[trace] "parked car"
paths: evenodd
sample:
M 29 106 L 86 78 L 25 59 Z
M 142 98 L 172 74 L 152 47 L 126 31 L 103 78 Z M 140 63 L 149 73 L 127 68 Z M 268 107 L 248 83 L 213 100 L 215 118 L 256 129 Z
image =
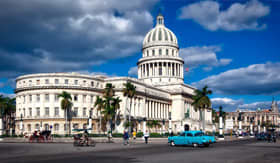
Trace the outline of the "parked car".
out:
M 178 136 L 174 136 L 168 137 L 168 142 L 171 146 L 182 145 L 187 145 L 195 147 L 200 146 L 202 145 L 207 147 L 212 143 L 216 142 L 215 137 L 213 136 L 208 136 L 203 133 L 204 132 L 198 131 L 185 131 L 181 133 Z

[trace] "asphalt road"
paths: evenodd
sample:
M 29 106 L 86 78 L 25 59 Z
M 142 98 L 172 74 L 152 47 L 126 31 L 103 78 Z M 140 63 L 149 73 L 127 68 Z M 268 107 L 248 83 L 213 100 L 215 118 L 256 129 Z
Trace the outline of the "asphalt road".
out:
M 169 162 L 167 163 L 184 162 L 220 162 L 224 163 L 226 162 L 251 163 L 279 162 L 280 158 L 280 142 L 274 143 L 260 142 L 250 141 L 246 140 L 246 141 L 214 144 L 207 148 L 177 147 L 169 147 L 166 143 L 158 144 L 132 144 L 129 146 L 124 146 L 120 144 L 99 144 L 95 147 L 74 147 L 70 144 L 30 144 L 0 143 L 0 163 L 13 162 L 36 162 L 45 163 L 49 162 L 54 163 L 60 163 L 65 162 L 69 163 L 76 162 L 74 163 L 81 162 L 85 163 L 92 162 L 114 163 L 127 162 L 158 162 L 162 163 Z

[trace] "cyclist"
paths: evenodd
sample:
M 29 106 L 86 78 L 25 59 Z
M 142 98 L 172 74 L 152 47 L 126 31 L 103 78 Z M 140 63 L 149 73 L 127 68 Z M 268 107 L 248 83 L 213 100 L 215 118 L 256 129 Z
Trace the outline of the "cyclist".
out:
M 86 142 L 87 147 L 88 145 L 89 139 L 88 138 L 89 134 L 88 136 L 88 132 L 85 128 L 83 135 L 82 134 L 82 138 L 84 145 Z

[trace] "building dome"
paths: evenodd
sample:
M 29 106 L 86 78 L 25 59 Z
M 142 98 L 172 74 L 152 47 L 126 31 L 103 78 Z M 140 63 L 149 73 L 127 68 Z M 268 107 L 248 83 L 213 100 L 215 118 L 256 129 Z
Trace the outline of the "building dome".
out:
M 143 43 L 142 54 L 142 58 L 139 59 L 137 64 L 138 66 L 138 78 L 146 83 L 156 86 L 175 84 L 183 83 L 184 72 L 183 71 L 183 66 L 184 62 L 182 58 L 179 57 L 179 48 L 178 44 L 177 39 L 174 33 L 164 26 L 164 18 L 160 13 L 157 17 L 157 22 L 155 27 L 149 31 L 144 39 Z
M 160 13 L 157 17 L 157 22 L 156 26 L 147 33 L 143 41 L 143 49 L 149 47 L 149 46 L 162 45 L 168 45 L 178 47 L 178 44 L 177 39 L 175 35 L 172 31 L 165 27 L 164 22 L 164 18 Z

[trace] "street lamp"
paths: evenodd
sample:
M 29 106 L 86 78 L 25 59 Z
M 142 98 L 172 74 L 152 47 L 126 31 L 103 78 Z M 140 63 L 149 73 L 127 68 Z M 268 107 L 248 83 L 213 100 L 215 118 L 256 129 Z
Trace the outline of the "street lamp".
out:
M 90 131 L 88 131 L 91 135 L 92 131 L 92 107 L 89 112 L 88 126 L 87 129 Z
M 168 117 L 169 121 L 169 134 L 171 134 L 172 130 L 172 126 L 171 117 L 171 113 L 170 111 L 168 115 L 169 119 Z
M 21 113 L 20 120 L 20 125 L 21 135 L 23 135 L 23 118 L 22 120 L 23 116 Z
M 254 136 L 253 131 L 253 125 L 254 117 L 250 117 L 250 137 L 254 137 L 253 134 Z
M 239 124 L 239 136 L 238 134 L 239 137 L 237 138 L 243 138 L 242 135 L 242 114 L 240 111 L 239 114 L 238 118 Z
M 222 109 L 220 109 L 219 114 L 219 134 L 218 139 L 220 140 L 224 140 L 223 129 L 223 120 Z

